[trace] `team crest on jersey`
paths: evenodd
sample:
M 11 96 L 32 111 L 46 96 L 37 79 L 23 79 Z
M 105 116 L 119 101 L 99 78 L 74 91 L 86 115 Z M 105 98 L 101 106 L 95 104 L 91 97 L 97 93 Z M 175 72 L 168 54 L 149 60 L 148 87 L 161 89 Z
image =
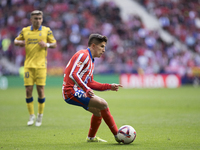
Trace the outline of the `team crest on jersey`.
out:
M 83 62 L 79 61 L 77 64 L 77 67 L 80 67 L 81 66 Z
M 40 37 L 41 35 L 41 31 L 39 35 Z

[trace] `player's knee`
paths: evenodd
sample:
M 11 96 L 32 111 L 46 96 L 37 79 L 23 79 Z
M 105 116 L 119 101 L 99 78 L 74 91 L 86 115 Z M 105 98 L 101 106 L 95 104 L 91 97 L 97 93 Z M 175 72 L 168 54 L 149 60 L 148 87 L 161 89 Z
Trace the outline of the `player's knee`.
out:
M 32 97 L 32 90 L 27 88 L 26 91 L 26 97 Z
M 99 116 L 100 118 L 101 114 L 101 110 L 95 107 L 89 107 L 88 110 L 89 111 L 95 115 L 95 116 Z
M 26 98 L 26 103 L 31 103 L 33 101 L 33 97 L 29 97 L 31 98 Z
M 108 103 L 103 99 L 101 99 L 101 108 L 99 109 L 103 110 L 107 108 L 108 108 Z
M 38 98 L 38 102 L 41 103 L 41 104 L 45 102 L 45 98 L 40 99 L 42 98 Z
M 38 97 L 42 99 L 43 98 L 45 97 L 44 92 L 44 86 L 37 86 Z
M 99 109 L 95 109 L 93 113 L 95 116 L 99 116 L 100 118 L 101 114 L 101 110 Z

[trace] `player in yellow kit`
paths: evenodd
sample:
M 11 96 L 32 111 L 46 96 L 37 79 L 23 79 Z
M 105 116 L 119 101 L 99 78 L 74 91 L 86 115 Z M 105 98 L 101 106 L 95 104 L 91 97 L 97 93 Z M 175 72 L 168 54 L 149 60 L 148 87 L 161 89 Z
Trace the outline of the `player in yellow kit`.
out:
M 36 11 L 31 12 L 30 20 L 32 24 L 31 26 L 25 27 L 21 30 L 20 34 L 15 38 L 14 43 L 17 47 L 18 46 L 24 47 L 25 45 L 26 56 L 24 64 L 24 83 L 26 91 L 26 101 L 28 110 L 30 115 L 29 120 L 26 125 L 33 125 L 35 120 L 34 107 L 32 93 L 34 84 L 36 84 L 37 91 L 38 95 L 38 113 L 35 125 L 39 127 L 42 123 L 42 120 L 45 103 L 45 97 L 44 88 L 46 83 L 47 65 L 47 59 L 46 61 L 47 53 L 47 48 L 56 48 L 57 44 L 52 32 L 50 28 L 48 27 L 42 26 L 43 18 L 43 12 L 38 10 L 34 10 Z

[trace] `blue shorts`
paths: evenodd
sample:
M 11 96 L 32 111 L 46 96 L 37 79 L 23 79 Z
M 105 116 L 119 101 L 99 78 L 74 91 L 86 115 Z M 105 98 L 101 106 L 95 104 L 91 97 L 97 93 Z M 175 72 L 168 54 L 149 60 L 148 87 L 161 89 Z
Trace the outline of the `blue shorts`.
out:
M 90 98 L 85 96 L 85 92 L 82 90 L 76 90 L 78 91 L 74 91 L 76 92 L 74 93 L 72 98 L 65 99 L 65 101 L 69 104 L 70 104 L 83 107 L 85 110 L 88 110 L 88 106 L 90 99 Z

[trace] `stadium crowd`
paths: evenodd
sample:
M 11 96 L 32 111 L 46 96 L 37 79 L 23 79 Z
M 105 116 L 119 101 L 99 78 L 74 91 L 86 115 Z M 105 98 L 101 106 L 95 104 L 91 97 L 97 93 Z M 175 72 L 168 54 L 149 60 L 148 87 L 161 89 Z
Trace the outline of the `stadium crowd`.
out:
M 120 8 L 116 5 L 114 1 L 99 3 L 95 0 L 81 0 L 83 1 L 74 0 L 1 0 L 0 5 L 0 58 L 6 57 L 18 67 L 22 66 L 24 60 L 25 52 L 24 48 L 15 47 L 13 43 L 14 38 L 18 35 L 22 27 L 30 25 L 29 18 L 30 12 L 36 9 L 42 10 L 44 14 L 44 18 L 43 25 L 49 26 L 52 30 L 57 41 L 58 45 L 56 49 L 48 49 L 48 68 L 60 69 L 63 71 L 65 66 L 73 54 L 77 51 L 83 48 L 87 48 L 87 38 L 92 33 L 99 33 L 107 36 L 109 40 L 106 48 L 106 52 L 102 58 L 95 59 L 95 73 L 137 73 L 138 68 L 143 69 L 144 73 L 148 74 L 153 73 L 176 73 L 182 76 L 186 76 L 191 73 L 191 68 L 196 66 L 200 67 L 200 6 L 198 1 L 194 0 L 189 1 L 183 0 L 144 0 L 140 2 L 147 11 L 158 18 L 164 30 L 165 30 L 175 37 L 181 42 L 186 45 L 186 49 L 181 49 L 174 43 L 165 43 L 156 30 L 152 31 L 147 29 L 139 16 L 130 15 L 128 20 L 124 21 L 120 15 Z M 0 65 L 0 72 L 3 74 L 13 74 L 7 70 Z M 55 70 L 55 74 L 59 71 Z

